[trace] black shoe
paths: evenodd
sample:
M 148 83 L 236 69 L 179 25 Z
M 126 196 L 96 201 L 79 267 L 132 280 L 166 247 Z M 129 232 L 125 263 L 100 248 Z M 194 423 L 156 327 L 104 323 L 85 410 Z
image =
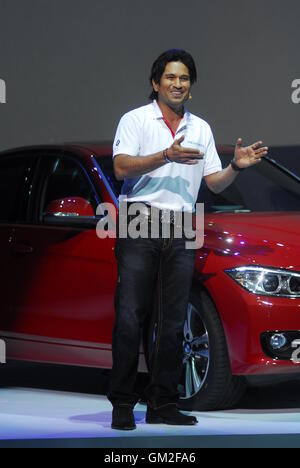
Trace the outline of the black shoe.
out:
M 148 406 L 146 416 L 146 423 L 151 424 L 157 424 L 180 425 L 190 425 L 188 426 L 194 425 L 198 423 L 197 419 L 193 416 L 187 416 L 181 413 L 178 409 L 176 405 L 172 404 L 172 405 L 165 406 L 157 409 L 154 409 Z
M 136 429 L 136 425 L 135 423 L 133 410 L 131 406 L 116 406 L 113 408 L 112 419 L 111 429 L 126 430 L 132 430 Z

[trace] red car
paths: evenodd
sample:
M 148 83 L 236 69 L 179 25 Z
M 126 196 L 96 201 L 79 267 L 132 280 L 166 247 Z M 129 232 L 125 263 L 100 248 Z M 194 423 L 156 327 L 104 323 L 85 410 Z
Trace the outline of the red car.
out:
M 114 296 L 116 280 L 115 240 L 111 237 L 99 238 L 96 233 L 96 225 L 104 214 L 97 211 L 98 205 L 105 201 L 118 206 L 117 198 L 122 185 L 113 176 L 111 145 L 70 144 L 66 145 L 29 147 L 2 152 L 0 156 L 0 224 L 1 293 L 0 338 L 6 342 L 7 359 L 104 368 L 111 368 L 111 340 L 114 317 Z M 235 184 L 219 195 L 209 192 L 204 183 L 199 194 L 199 201 L 205 202 L 205 245 L 197 254 L 193 287 L 184 330 L 184 370 L 180 387 L 182 409 L 226 409 L 237 402 L 245 390 L 248 376 L 255 375 L 300 373 L 300 179 L 267 157 L 263 162 L 239 175 Z M 144 346 L 141 350 L 140 371 L 147 371 L 146 362 L 155 341 L 155 313 L 153 320 L 145 327 Z M 218 147 L 224 167 L 232 157 L 233 147 Z

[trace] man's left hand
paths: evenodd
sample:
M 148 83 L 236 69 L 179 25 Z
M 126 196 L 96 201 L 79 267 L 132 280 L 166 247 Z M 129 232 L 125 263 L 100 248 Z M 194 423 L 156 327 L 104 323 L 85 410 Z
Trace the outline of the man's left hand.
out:
M 268 147 L 262 147 L 263 143 L 262 141 L 257 142 L 251 145 L 252 146 L 243 147 L 243 142 L 241 137 L 237 141 L 235 149 L 235 159 L 234 157 L 235 162 L 239 168 L 244 169 L 252 166 L 261 162 L 262 158 L 268 154 Z

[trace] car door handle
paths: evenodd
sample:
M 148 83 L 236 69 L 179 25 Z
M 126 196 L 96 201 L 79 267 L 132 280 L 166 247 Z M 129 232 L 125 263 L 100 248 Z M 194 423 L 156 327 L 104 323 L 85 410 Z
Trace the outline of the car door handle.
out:
M 24 244 L 18 243 L 14 243 L 10 246 L 13 253 L 22 254 L 24 255 L 33 253 L 34 249 L 32 246 Z

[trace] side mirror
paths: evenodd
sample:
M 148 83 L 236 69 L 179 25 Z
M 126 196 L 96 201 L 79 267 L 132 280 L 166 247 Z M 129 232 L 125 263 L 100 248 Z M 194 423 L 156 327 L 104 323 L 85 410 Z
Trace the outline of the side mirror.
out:
M 82 197 L 71 196 L 68 197 L 51 201 L 47 206 L 43 214 L 43 220 L 45 224 L 84 227 L 95 227 L 100 217 L 96 217 L 94 210 L 90 202 Z
M 72 197 L 68 197 L 56 200 L 51 201 L 47 206 L 43 214 L 51 214 L 57 216 L 71 216 L 75 217 L 80 216 L 95 216 L 95 213 L 91 204 L 89 201 L 81 197 L 70 196 Z

